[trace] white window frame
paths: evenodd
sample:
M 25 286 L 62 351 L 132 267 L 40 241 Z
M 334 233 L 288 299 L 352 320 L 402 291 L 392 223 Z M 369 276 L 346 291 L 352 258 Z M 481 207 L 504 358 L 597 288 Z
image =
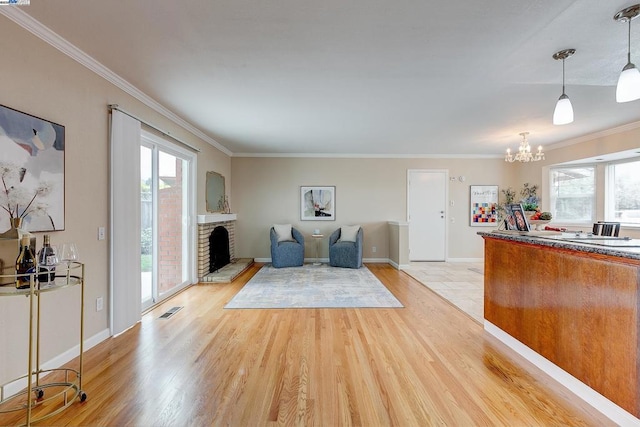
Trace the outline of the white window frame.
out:
M 605 186 L 604 193 L 604 217 L 606 221 L 621 222 L 621 226 L 632 228 L 640 228 L 640 224 L 634 223 L 625 223 L 619 220 L 621 219 L 615 217 L 615 187 L 614 166 L 620 164 L 640 162 L 640 157 L 634 157 L 608 162 L 605 164 L 606 168 Z
M 570 221 L 559 219 L 556 221 L 561 224 L 572 225 L 589 225 L 595 222 L 598 215 L 598 202 L 599 198 L 598 191 L 598 183 L 599 169 L 596 164 L 574 164 L 558 165 L 550 167 L 547 174 L 548 178 L 548 198 L 550 209 L 554 217 L 557 217 L 554 206 L 555 206 L 555 194 L 553 186 L 553 173 L 560 170 L 593 168 L 594 177 L 594 191 L 592 199 L 592 216 L 590 219 L 578 221 Z

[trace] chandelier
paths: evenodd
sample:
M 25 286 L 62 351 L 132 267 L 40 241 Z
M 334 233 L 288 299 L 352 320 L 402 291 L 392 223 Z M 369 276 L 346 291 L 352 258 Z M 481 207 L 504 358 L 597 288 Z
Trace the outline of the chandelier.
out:
M 539 146 L 537 153 L 533 154 L 531 152 L 531 148 L 526 138 L 529 132 L 520 133 L 523 139 L 520 144 L 518 151 L 515 155 L 511 154 L 511 150 L 507 148 L 507 152 L 505 156 L 505 162 L 512 162 L 516 161 L 523 162 L 530 162 L 544 160 L 544 154 L 542 150 L 542 146 Z

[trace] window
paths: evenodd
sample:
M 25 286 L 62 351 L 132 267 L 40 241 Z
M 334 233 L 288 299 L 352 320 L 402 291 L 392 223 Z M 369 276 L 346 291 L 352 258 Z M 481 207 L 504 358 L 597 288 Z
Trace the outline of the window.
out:
M 640 225 L 640 172 L 640 160 L 636 160 L 617 163 L 608 164 L 607 201 L 606 218 L 611 221 L 616 221 L 628 225 Z
M 571 223 L 592 223 L 595 219 L 595 167 L 591 166 L 581 166 L 579 167 L 567 167 L 551 169 L 551 177 L 550 181 L 551 189 L 550 194 L 551 210 L 554 220 L 558 222 Z

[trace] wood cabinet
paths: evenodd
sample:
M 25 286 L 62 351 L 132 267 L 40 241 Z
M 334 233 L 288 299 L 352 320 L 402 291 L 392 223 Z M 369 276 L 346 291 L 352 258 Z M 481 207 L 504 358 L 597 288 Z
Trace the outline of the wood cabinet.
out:
M 640 260 L 635 259 L 503 239 L 485 234 L 485 319 L 586 384 L 636 417 L 640 417 L 639 336 L 640 318 L 639 314 Z

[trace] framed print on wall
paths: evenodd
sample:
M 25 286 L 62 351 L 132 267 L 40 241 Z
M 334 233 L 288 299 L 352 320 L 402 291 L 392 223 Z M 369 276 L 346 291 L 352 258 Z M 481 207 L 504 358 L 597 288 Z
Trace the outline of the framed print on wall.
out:
M 301 220 L 330 221 L 335 221 L 335 186 L 300 186 Z
M 498 185 L 470 185 L 470 226 L 498 226 Z
M 31 232 L 65 230 L 65 127 L 55 123 L 0 105 L 0 180 L 0 232 L 11 228 L 11 219 L 22 218 L 21 229 Z

